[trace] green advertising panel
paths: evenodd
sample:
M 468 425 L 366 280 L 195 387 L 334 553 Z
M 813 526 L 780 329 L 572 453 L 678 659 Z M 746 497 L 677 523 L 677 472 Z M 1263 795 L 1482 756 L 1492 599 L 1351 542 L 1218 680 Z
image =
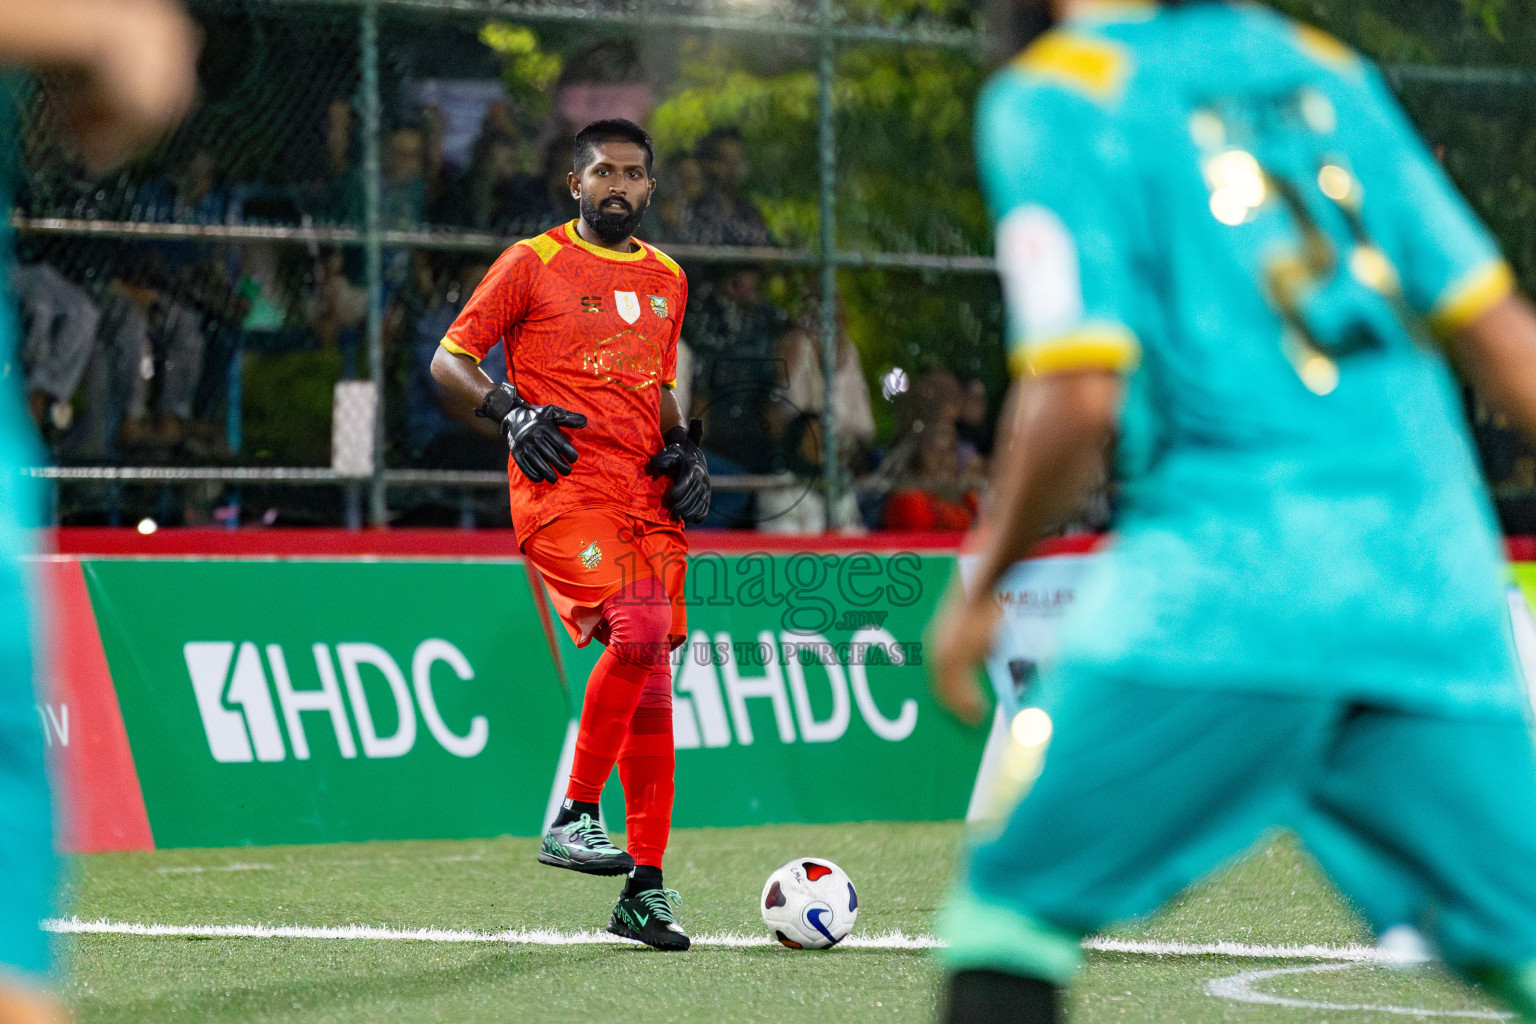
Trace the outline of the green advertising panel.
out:
M 568 722 L 568 705 L 521 563 L 111 560 L 91 560 L 83 566 L 137 768 L 157 847 L 538 834 Z
M 1527 601 L 1536 609 L 1536 563 L 1528 562 L 1516 562 L 1510 564 L 1510 572 L 1513 579 L 1522 592 Z
M 690 558 L 687 589 L 689 640 L 673 657 L 674 719 L 677 765 L 674 823 L 678 826 L 731 826 L 766 823 L 953 819 L 965 816 L 987 732 L 960 726 L 930 698 L 921 636 L 956 563 L 952 555 L 805 552 L 796 554 L 696 555 Z M 588 674 L 603 650 L 597 642 L 578 650 L 563 629 L 558 629 L 567 680 L 579 698 Z M 605 815 L 622 821 L 622 799 L 616 776 L 605 789 Z

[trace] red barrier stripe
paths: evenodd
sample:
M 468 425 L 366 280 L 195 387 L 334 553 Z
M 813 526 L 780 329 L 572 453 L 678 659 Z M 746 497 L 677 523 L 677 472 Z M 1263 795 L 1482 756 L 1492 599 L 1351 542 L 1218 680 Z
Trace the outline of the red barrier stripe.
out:
M 132 528 L 69 528 L 52 530 L 41 547 L 69 555 L 203 557 L 356 557 L 517 558 L 515 539 L 511 530 L 458 530 L 438 529 L 360 530 L 275 528 L 231 530 L 195 528 L 163 529 L 145 537 Z M 688 536 L 691 549 L 727 553 L 817 551 L 826 552 L 957 551 L 964 535 L 952 532 L 875 532 L 858 536 L 783 536 L 744 531 L 690 530 Z M 1036 556 L 1083 553 L 1097 549 L 1105 535 L 1079 534 L 1045 540 L 1035 551 Z M 1512 561 L 1536 561 L 1536 536 L 1506 537 L 1507 557 Z
M 39 564 L 39 580 L 45 601 L 49 655 L 51 659 L 46 713 L 51 753 L 56 756 L 65 811 L 62 847 L 80 853 L 154 849 L 154 842 L 135 765 L 80 562 L 72 559 L 51 559 Z
M 516 539 L 511 530 L 474 530 L 420 529 L 347 531 L 335 529 L 163 529 L 147 536 L 129 528 L 62 528 L 52 532 L 49 546 L 63 555 L 129 557 L 352 557 L 517 558 Z M 691 550 L 726 553 L 857 552 L 955 552 L 965 535 L 958 532 L 875 532 L 854 536 L 831 535 L 789 536 L 743 531 L 689 530 L 688 538 Z M 1084 534 L 1048 540 L 1038 549 L 1040 554 L 1082 553 L 1094 549 L 1099 535 Z
M 50 547 L 61 554 L 86 556 L 233 557 L 337 557 L 518 558 L 515 539 L 511 530 L 362 530 L 277 528 L 232 530 L 199 528 L 163 529 L 146 536 L 130 528 L 81 528 L 60 528 L 52 532 Z
M 59 553 L 84 556 L 237 557 L 433 557 L 506 558 L 519 556 L 512 530 L 403 529 L 350 531 L 337 529 L 162 529 L 146 536 L 134 529 L 68 527 L 54 530 L 50 546 Z M 731 553 L 753 552 L 836 551 L 956 550 L 961 533 L 875 533 L 859 536 L 786 536 L 743 531 L 689 530 L 688 537 L 692 550 Z

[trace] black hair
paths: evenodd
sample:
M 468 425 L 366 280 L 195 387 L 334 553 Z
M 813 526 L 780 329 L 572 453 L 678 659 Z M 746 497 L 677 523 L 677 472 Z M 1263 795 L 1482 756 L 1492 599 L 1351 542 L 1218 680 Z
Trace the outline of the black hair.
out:
M 651 176 L 654 160 L 654 144 L 648 133 L 638 124 L 624 118 L 610 118 L 590 123 L 576 134 L 573 145 L 573 169 L 579 175 L 593 162 L 599 144 L 614 142 L 627 142 L 640 146 L 644 151 L 647 176 Z

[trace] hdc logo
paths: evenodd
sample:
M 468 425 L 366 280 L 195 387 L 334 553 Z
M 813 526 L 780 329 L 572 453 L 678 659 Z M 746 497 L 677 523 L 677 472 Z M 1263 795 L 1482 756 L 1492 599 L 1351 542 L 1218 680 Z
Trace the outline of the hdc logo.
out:
M 866 627 L 856 632 L 848 643 L 834 645 L 818 634 L 759 631 L 756 644 L 737 644 L 726 632 L 718 632 L 712 644 L 704 630 L 695 630 L 675 670 L 673 720 L 676 749 L 717 748 L 731 745 L 733 731 L 737 745 L 752 746 L 756 740 L 746 701 L 765 698 L 771 706 L 780 743 L 804 743 L 826 743 L 841 740 L 848 730 L 855 710 L 873 735 L 889 742 L 903 742 L 914 732 L 920 708 L 914 698 L 901 699 L 894 716 L 888 716 L 877 703 L 869 682 L 867 666 L 874 664 L 901 666 L 914 663 L 915 645 L 902 644 L 883 627 Z M 817 718 L 806 668 L 818 664 L 831 705 L 825 718 Z
M 395 758 L 412 751 L 418 737 L 418 712 L 428 731 L 444 751 L 469 759 L 485 750 L 489 723 L 483 714 L 472 717 L 464 734 L 455 733 L 441 717 L 433 689 L 432 669 L 443 662 L 460 681 L 474 680 L 474 670 L 458 647 L 442 639 L 427 639 L 417 646 L 412 659 L 410 685 L 389 652 L 371 643 L 337 643 L 333 654 L 328 644 L 314 643 L 311 649 L 320 689 L 295 689 L 282 645 L 267 644 L 264 659 L 256 644 L 221 641 L 186 643 L 184 655 L 212 756 L 219 763 L 283 761 L 287 755 L 278 709 L 296 760 L 309 760 L 310 748 L 302 713 L 325 712 L 342 758 L 356 758 L 360 741 L 364 758 Z M 397 714 L 394 733 L 380 736 L 363 684 L 363 667 L 377 671 L 387 684 Z M 349 704 L 357 732 L 356 742 L 346 713 Z

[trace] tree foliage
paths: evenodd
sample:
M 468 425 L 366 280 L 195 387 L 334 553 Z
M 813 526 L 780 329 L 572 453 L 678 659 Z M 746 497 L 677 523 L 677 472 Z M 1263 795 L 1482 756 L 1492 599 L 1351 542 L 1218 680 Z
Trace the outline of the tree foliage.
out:
M 837 50 L 835 85 L 838 247 L 847 252 L 989 253 L 990 229 L 976 182 L 971 135 L 973 100 L 986 75 L 977 54 L 938 47 L 846 43 Z M 815 249 L 819 235 L 818 95 L 814 44 L 762 45 L 762 38 L 696 36 L 681 38 L 676 79 L 661 89 L 651 126 L 663 164 L 688 152 L 710 131 L 728 127 L 742 133 L 751 162 L 750 189 L 780 245 Z M 1536 88 L 1430 82 L 1421 77 L 1392 75 L 1407 108 L 1430 142 L 1443 148 L 1448 170 L 1494 230 L 1529 284 L 1536 278 Z M 888 270 L 842 272 L 850 330 L 861 347 L 871 380 L 894 364 L 915 372 L 942 366 L 983 376 L 999 391 L 1003 382 L 1000 299 L 991 276 Z M 1392 70 L 1402 66 L 1520 68 L 1536 63 L 1536 0 L 1270 0 L 1279 10 L 1333 32 Z M 978 0 L 841 0 L 841 19 L 901 26 L 973 27 L 980 24 Z M 769 289 L 790 308 L 816 287 L 814 274 L 780 274 Z M 523 84 L 540 77 L 531 62 L 547 56 L 535 46 L 517 72 Z M 497 46 L 510 56 L 526 42 L 509 36 Z

